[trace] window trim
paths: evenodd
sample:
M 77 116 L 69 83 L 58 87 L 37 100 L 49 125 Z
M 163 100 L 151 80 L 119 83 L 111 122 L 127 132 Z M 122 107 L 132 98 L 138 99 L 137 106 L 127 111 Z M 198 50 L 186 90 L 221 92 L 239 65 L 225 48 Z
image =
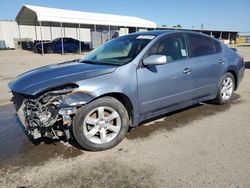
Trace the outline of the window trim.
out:
M 212 38 L 215 51 L 215 54 L 219 54 L 223 53 L 223 48 L 222 43 L 214 38 Z M 216 51 L 215 42 L 218 42 L 220 46 L 221 50 L 222 51 L 218 52 Z
M 187 41 L 186 38 L 185 33 L 181 32 L 183 33 L 173 33 L 164 35 L 158 38 L 158 40 L 154 41 L 154 42 L 144 54 L 142 58 L 141 59 L 140 64 L 139 62 L 138 67 L 146 67 L 143 63 L 143 59 L 144 61 L 145 57 L 147 54 L 156 43 L 162 40 L 166 40 L 164 39 L 175 36 L 182 36 L 184 40 L 185 44 L 185 46 L 187 53 L 187 57 L 182 59 L 174 60 L 166 63 L 166 65 L 172 63 L 180 61 L 188 60 L 190 58 L 189 55 L 190 54 Z M 161 66 L 163 66 L 162 64 Z
M 196 33 L 185 33 L 188 41 L 189 51 L 190 56 L 189 57 L 190 59 L 197 58 L 212 56 L 216 54 L 219 54 L 217 53 L 216 52 L 215 46 L 213 41 L 214 39 L 210 36 L 208 36 Z M 188 35 L 195 35 L 200 36 L 206 38 L 210 38 L 208 39 L 212 40 L 212 42 L 214 49 L 214 53 L 200 56 L 196 56 L 194 57 L 191 50 L 191 46 L 190 39 Z

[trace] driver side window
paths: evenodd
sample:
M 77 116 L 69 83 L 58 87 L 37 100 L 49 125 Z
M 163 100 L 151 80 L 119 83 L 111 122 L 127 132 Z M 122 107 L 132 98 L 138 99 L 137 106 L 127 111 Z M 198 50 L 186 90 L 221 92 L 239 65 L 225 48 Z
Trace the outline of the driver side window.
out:
M 162 39 L 153 45 L 148 52 L 146 56 L 147 57 L 151 55 L 165 55 L 167 59 L 167 62 L 170 62 L 178 60 L 187 58 L 188 56 L 188 52 L 186 47 L 185 40 L 183 35 L 175 35 L 173 36 L 168 36 Z

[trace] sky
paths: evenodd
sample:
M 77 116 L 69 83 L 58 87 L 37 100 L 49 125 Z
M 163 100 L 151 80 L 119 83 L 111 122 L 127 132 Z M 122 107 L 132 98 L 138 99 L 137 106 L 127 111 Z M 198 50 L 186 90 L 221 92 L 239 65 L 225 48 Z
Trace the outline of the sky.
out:
M 130 16 L 135 16 L 147 19 L 156 22 L 158 26 L 165 25 L 170 27 L 179 24 L 184 28 L 195 28 L 200 29 L 202 24 L 204 29 L 228 30 L 232 30 L 244 32 L 250 32 L 250 0 L 175 0 L 99 0 L 6 0 L 0 0 L 0 20 L 10 19 L 14 20 L 18 12 L 23 4 L 35 5 L 40 6 L 82 11 L 83 11 L 114 14 Z

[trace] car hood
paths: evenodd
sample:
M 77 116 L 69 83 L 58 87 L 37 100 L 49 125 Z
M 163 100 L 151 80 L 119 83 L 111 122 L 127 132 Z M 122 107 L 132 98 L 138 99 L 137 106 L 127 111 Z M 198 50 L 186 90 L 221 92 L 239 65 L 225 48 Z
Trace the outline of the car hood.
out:
M 14 92 L 23 94 L 28 95 L 36 95 L 43 91 L 59 86 L 66 84 L 74 83 L 81 80 L 106 74 L 113 72 L 117 66 L 107 65 L 92 64 L 80 63 L 77 61 L 69 61 L 71 62 L 66 62 L 58 64 L 46 66 L 29 71 L 20 75 L 13 81 L 9 83 L 9 88 Z

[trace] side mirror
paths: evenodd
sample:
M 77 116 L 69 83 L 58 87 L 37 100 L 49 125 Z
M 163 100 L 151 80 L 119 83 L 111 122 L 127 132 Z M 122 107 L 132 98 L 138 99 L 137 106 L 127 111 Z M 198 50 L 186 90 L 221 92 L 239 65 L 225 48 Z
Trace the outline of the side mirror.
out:
M 148 57 L 143 60 L 143 64 L 147 66 L 148 65 L 160 65 L 165 64 L 167 63 L 167 59 L 165 55 L 152 55 Z

